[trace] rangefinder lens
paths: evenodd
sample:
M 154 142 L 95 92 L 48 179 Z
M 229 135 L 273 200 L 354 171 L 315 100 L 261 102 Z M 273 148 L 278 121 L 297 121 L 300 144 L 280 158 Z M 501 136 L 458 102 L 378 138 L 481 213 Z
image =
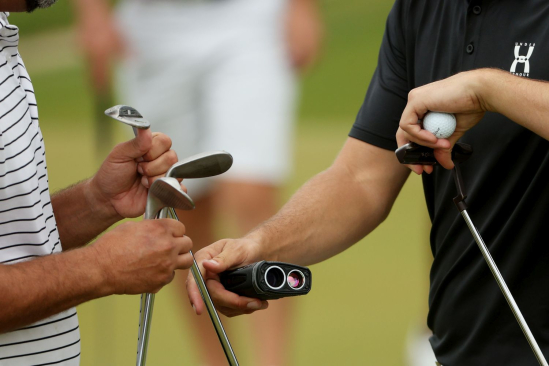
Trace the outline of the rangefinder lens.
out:
M 287 279 L 288 284 L 292 289 L 296 289 L 296 290 L 300 289 L 304 286 L 305 282 L 305 278 L 302 272 L 298 270 L 293 270 L 288 274 Z
M 277 266 L 270 266 L 265 273 L 265 280 L 268 286 L 273 289 L 279 289 L 284 285 L 285 279 L 285 274 L 283 270 L 279 267 Z

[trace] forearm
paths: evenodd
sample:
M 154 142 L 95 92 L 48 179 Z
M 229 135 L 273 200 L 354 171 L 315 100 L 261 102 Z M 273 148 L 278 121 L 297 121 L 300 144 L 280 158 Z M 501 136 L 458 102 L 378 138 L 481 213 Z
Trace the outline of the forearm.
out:
M 376 211 L 369 203 L 370 199 L 357 182 L 344 182 L 344 172 L 335 173 L 330 169 L 319 174 L 306 183 L 275 216 L 250 233 L 248 237 L 255 239 L 260 242 L 265 251 L 265 259 L 269 259 L 299 264 L 308 265 L 322 261 L 346 249 L 373 230 L 383 219 L 382 211 Z
M 0 333 L 7 332 L 40 320 L 92 299 L 108 295 L 110 290 L 97 263 L 93 247 L 86 248 L 48 256 L 30 261 L 12 265 L 0 265 L 0 310 Z
M 285 261 L 298 264 L 307 265 L 322 261 L 348 248 L 376 228 L 387 216 L 398 194 L 408 175 L 408 170 L 399 165 L 392 151 L 383 150 L 350 138 L 342 152 L 332 167 L 314 177 L 298 191 L 286 205 L 275 216 L 252 231 L 248 236 L 258 242 L 266 259 Z
M 81 20 L 84 18 L 91 18 L 93 19 L 97 16 L 108 16 L 110 13 L 110 6 L 108 1 L 104 0 L 96 0 L 92 1 L 86 0 L 72 0 L 72 1 L 77 17 Z
M 528 129 L 542 137 L 549 140 L 549 83 L 542 81 L 515 76 L 505 71 L 490 69 L 476 70 L 478 76 L 476 84 L 476 89 L 478 92 L 478 97 L 486 110 L 499 113 L 504 115 L 513 121 Z
M 112 209 L 112 205 L 106 200 L 101 200 L 101 195 L 96 193 L 89 180 L 86 180 L 59 192 L 52 196 L 52 205 L 63 249 L 65 250 L 82 246 L 90 241 L 113 224 L 122 218 Z

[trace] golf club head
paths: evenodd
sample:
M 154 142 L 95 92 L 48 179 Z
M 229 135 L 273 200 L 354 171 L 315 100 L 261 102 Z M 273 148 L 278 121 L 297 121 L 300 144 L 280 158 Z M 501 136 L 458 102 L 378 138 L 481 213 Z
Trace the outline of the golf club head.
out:
M 179 182 L 175 178 L 167 177 L 163 177 L 154 181 L 149 189 L 145 214 L 145 219 L 154 219 L 162 208 L 167 207 L 171 207 L 175 209 L 186 210 L 191 210 L 195 208 L 193 200 L 183 191 Z
M 121 105 L 116 105 L 106 110 L 105 113 L 108 116 L 124 123 L 133 127 L 136 133 L 136 128 L 143 129 L 150 129 L 150 122 L 143 117 L 135 108 L 129 106 Z
M 216 151 L 214 152 L 210 152 L 202 153 L 189 157 L 174 164 L 167 172 L 166 176 L 186 179 L 187 178 L 201 178 L 219 175 L 227 171 L 232 166 L 233 160 L 232 156 L 228 153 L 224 151 Z
M 438 164 L 434 156 L 433 149 L 423 146 L 411 142 L 398 148 L 395 152 L 398 159 L 401 164 L 422 165 L 434 165 Z M 452 152 L 452 160 L 456 163 L 460 163 L 466 161 L 472 155 L 473 151 L 471 145 L 459 142 L 454 145 Z

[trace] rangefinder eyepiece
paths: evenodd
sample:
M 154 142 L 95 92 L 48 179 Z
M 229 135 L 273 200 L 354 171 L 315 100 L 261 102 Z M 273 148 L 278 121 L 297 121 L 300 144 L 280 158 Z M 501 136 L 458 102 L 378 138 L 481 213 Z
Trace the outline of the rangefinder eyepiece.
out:
M 271 266 L 266 270 L 265 275 L 265 281 L 270 288 L 274 290 L 281 289 L 284 285 L 285 280 L 285 276 L 284 272 L 280 267 L 276 266 Z
M 281 262 L 273 262 L 261 261 L 250 265 L 233 270 L 224 272 L 220 274 L 220 278 L 221 282 L 226 289 L 243 296 L 258 298 L 264 300 L 276 299 L 284 297 L 304 295 L 310 291 L 312 282 L 312 275 L 308 268 Z

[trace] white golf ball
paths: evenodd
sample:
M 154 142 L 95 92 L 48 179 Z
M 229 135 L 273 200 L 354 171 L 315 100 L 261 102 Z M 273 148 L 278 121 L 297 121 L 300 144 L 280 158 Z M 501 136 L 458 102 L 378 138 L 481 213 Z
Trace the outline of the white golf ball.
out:
M 447 138 L 451 136 L 454 132 L 456 127 L 456 119 L 454 115 L 450 113 L 434 112 L 428 112 L 423 119 L 423 128 L 434 134 L 438 138 Z

